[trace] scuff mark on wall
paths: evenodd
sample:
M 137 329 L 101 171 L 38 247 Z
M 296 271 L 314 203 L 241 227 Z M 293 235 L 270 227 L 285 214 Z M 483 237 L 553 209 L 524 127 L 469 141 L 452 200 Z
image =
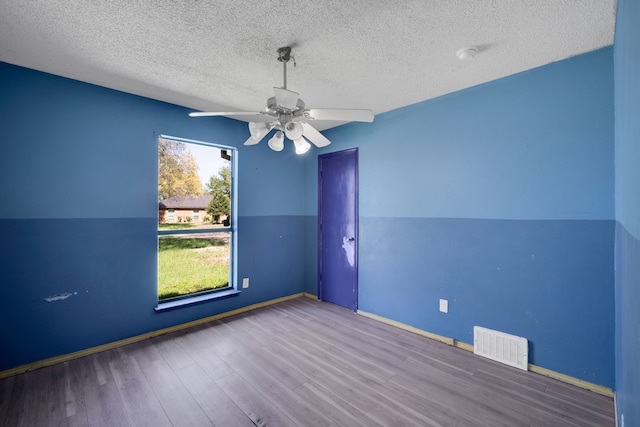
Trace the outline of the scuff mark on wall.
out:
M 49 302 L 64 300 L 70 297 L 70 296 L 77 295 L 77 292 L 71 293 L 66 292 L 68 293 L 64 293 L 56 295 L 54 295 L 43 299 L 46 301 Z

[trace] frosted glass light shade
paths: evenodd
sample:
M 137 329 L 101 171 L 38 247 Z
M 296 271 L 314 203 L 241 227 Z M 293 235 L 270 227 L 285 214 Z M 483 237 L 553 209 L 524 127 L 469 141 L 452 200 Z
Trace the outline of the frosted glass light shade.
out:
M 295 122 L 290 122 L 286 124 L 284 131 L 287 138 L 294 141 L 297 139 L 301 138 L 303 133 L 303 127 L 301 123 Z
M 283 132 L 279 131 L 268 141 L 268 146 L 273 150 L 278 152 L 283 150 L 284 146 L 284 136 Z
M 298 155 L 306 153 L 311 148 L 311 144 L 305 140 L 301 135 L 300 137 L 293 140 L 295 147 L 295 151 Z

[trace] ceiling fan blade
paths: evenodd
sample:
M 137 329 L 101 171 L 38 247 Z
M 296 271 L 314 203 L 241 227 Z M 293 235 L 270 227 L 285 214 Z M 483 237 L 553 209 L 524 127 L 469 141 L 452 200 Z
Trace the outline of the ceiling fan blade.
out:
M 252 136 L 248 136 L 250 137 L 244 142 L 244 145 L 248 145 L 247 146 L 251 145 L 255 145 L 259 143 L 260 142 L 262 138 L 259 140 L 254 139 Z
M 259 115 L 262 113 L 258 112 L 192 112 L 188 114 L 191 117 L 198 117 L 221 116 L 230 116 L 251 115 Z
M 192 112 L 188 114 L 191 117 L 212 117 L 216 116 L 227 117 L 242 117 L 242 120 L 248 120 L 252 122 L 261 122 L 268 123 L 277 120 L 277 116 L 273 116 L 266 112 Z
M 352 121 L 365 122 L 373 122 L 374 116 L 370 110 L 362 109 L 307 109 L 302 113 L 307 119 L 316 120 L 330 120 L 350 122 Z
M 286 109 L 293 110 L 296 108 L 298 99 L 299 99 L 299 94 L 295 92 L 287 90 L 288 89 L 273 87 L 277 105 Z
M 302 124 L 303 128 L 303 136 L 306 138 L 317 147 L 320 148 L 328 146 L 332 142 L 329 140 L 311 125 L 303 122 Z

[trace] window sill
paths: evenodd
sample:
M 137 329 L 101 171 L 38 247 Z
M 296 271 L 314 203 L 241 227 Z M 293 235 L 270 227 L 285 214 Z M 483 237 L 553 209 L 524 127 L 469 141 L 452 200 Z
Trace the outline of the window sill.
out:
M 234 289 L 229 289 L 222 291 L 214 292 L 181 299 L 164 302 L 159 302 L 157 306 L 153 309 L 157 312 L 161 312 L 178 308 L 197 304 L 205 302 L 239 295 L 241 291 Z

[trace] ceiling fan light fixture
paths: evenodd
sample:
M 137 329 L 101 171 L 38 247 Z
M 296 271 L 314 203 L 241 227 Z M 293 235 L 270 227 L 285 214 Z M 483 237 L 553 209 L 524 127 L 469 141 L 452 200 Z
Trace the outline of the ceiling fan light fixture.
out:
M 300 155 L 306 153 L 311 148 L 311 144 L 305 140 L 301 135 L 300 137 L 293 140 L 296 154 Z
M 279 131 L 268 141 L 268 146 L 274 151 L 278 152 L 283 150 L 284 148 L 284 136 L 283 132 Z

